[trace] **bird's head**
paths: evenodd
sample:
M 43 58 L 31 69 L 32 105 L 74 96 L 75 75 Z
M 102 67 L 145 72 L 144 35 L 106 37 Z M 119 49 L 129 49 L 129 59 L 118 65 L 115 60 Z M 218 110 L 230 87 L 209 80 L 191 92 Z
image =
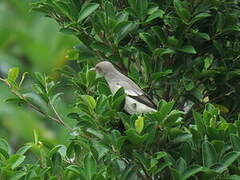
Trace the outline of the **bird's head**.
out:
M 114 66 L 112 65 L 113 64 L 107 61 L 103 61 L 95 65 L 95 67 L 93 69 L 99 74 L 105 76 L 106 74 L 115 70 Z

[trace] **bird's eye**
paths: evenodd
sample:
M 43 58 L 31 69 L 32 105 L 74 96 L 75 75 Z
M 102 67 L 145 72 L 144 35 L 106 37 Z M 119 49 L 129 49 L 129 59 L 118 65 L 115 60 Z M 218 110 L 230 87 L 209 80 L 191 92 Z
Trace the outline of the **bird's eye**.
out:
M 102 71 L 102 69 L 101 68 L 97 66 L 96 69 L 97 72 L 101 73 Z

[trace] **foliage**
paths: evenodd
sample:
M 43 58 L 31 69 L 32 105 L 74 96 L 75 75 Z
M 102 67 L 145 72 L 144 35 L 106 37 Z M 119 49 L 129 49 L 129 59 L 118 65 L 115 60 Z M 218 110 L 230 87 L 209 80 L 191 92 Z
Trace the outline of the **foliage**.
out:
M 49 18 L 45 18 L 41 13 L 30 10 L 31 4 L 34 0 L 0 0 L 0 77 L 7 77 L 8 69 L 12 67 L 18 67 L 23 71 L 27 71 L 26 80 L 22 86 L 22 88 L 30 89 L 32 83 L 28 80 L 32 72 L 37 71 L 44 72 L 53 78 L 57 78 L 56 73 L 53 69 L 61 67 L 68 61 L 65 58 L 68 49 L 77 43 L 77 38 L 58 32 L 58 26 L 54 21 Z M 0 137 L 5 138 L 10 143 L 13 150 L 18 148 L 22 144 L 31 141 L 32 137 L 32 129 L 38 127 L 37 130 L 39 137 L 50 143 L 56 143 L 67 144 L 68 131 L 54 123 L 45 120 L 33 111 L 26 109 L 20 108 L 11 103 L 5 103 L 6 97 L 13 97 L 7 87 L 0 82 Z M 63 100 L 56 108 L 61 109 L 61 111 L 67 111 L 67 104 Z M 69 118 L 64 120 L 68 122 L 72 122 Z
M 67 127 L 71 133 L 72 139 L 69 146 L 52 146 L 38 140 L 35 132 L 35 143 L 29 143 L 14 154 L 9 153 L 7 142 L 2 139 L 0 149 L 0 175 L 6 179 L 14 177 L 16 179 L 85 179 L 172 179 L 176 180 L 193 179 L 239 179 L 240 175 L 239 163 L 240 151 L 240 138 L 239 101 L 238 88 L 240 39 L 239 10 L 239 1 L 184 1 L 176 0 L 170 1 L 130 0 L 126 1 L 108 0 L 83 1 L 71 0 L 41 0 L 33 4 L 33 9 L 40 11 L 57 21 L 61 27 L 60 31 L 78 37 L 81 43 L 69 52 L 68 58 L 76 61 L 76 66 L 72 68 L 70 66 L 60 69 L 62 86 L 67 82 L 74 91 L 75 100 L 69 110 L 68 117 L 76 120 L 77 124 L 74 128 Z M 107 59 L 115 64 L 122 72 L 127 74 L 158 102 L 158 112 L 141 115 L 128 115 L 121 111 L 121 105 L 125 96 L 122 88 L 112 95 L 105 81 L 89 68 L 102 59 Z M 11 68 L 6 79 L 0 79 L 5 82 L 16 96 L 13 100 L 19 104 L 25 105 L 36 110 L 45 117 L 66 126 L 54 103 L 63 92 L 68 93 L 65 89 L 57 88 L 57 82 L 44 74 L 36 73 L 33 77 L 34 98 L 21 88 L 24 77 L 24 73 L 20 77 L 18 68 Z M 39 160 L 35 163 L 27 163 L 27 158 L 33 154 Z

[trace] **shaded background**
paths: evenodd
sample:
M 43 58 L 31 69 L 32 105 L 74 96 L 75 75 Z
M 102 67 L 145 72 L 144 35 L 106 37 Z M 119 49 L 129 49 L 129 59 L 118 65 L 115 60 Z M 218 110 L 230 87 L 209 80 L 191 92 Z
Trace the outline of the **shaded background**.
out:
M 0 3 L 0 77 L 6 77 L 8 69 L 12 67 L 19 67 L 22 72 L 43 72 L 50 75 L 54 73 L 54 68 L 61 67 L 66 63 L 67 63 L 65 58 L 67 50 L 73 47 L 78 42 L 73 36 L 65 35 L 59 32 L 57 23 L 37 12 L 31 11 L 31 0 L 1 0 Z M 67 143 L 68 141 L 66 129 L 55 123 L 43 118 L 33 111 L 12 105 L 5 102 L 6 99 L 12 96 L 12 95 L 8 88 L 0 81 L 0 138 L 5 138 L 11 144 L 14 149 L 29 141 L 33 141 L 33 130 L 35 128 L 41 140 L 56 144 L 61 142 Z M 66 109 L 67 105 L 61 102 L 59 108 L 64 111 Z M 66 122 L 69 119 L 64 118 Z

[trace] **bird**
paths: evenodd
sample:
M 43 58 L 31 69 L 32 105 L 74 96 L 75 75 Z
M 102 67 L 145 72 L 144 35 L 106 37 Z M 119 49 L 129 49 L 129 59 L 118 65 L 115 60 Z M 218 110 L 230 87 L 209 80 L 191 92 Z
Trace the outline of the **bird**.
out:
M 111 62 L 107 61 L 101 61 L 94 66 L 96 67 L 91 68 L 91 70 L 95 70 L 96 72 L 104 77 L 113 95 L 114 94 L 116 93 L 118 89 L 123 88 L 126 95 L 125 99 L 125 103 L 123 109 L 128 113 L 132 115 L 133 114 L 142 114 L 152 112 L 156 112 L 156 106 L 152 101 L 148 95 L 134 82 L 129 78 L 117 70 Z

